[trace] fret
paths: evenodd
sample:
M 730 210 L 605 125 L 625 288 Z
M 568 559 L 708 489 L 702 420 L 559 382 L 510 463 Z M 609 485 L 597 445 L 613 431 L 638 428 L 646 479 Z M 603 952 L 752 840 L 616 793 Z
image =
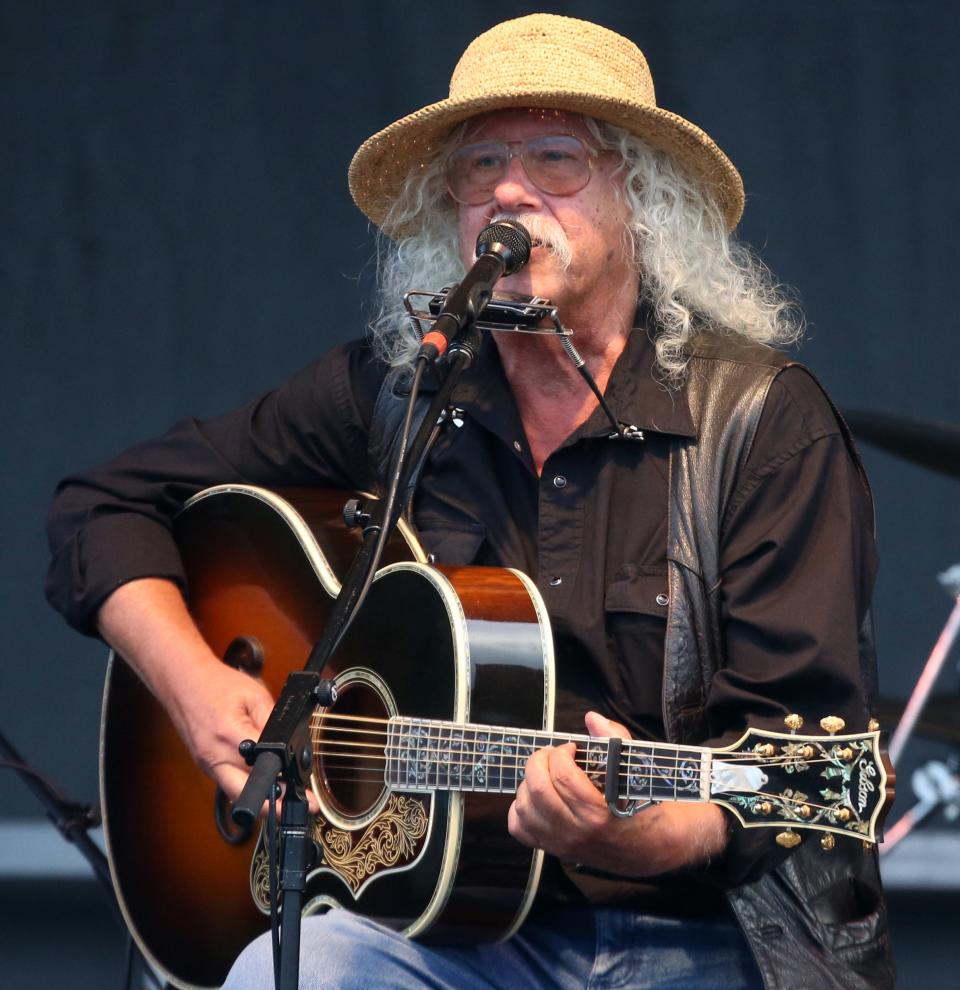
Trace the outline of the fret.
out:
M 655 774 L 654 765 L 656 757 L 655 749 L 651 749 L 648 754 L 641 760 L 641 764 L 645 769 L 649 787 L 649 800 L 654 802 L 654 792 Z
M 605 741 L 601 740 L 588 739 L 584 746 L 584 770 L 591 782 L 603 793 L 606 776 L 607 756 L 607 749 Z
M 437 788 L 449 790 L 450 786 L 450 765 L 451 761 L 450 740 L 452 730 L 449 723 L 441 723 L 439 728 L 437 745 L 439 766 L 437 777 Z
M 489 741 L 489 732 L 478 730 L 474 732 L 473 747 L 470 761 L 471 765 L 472 789 L 485 791 L 489 789 L 487 761 Z
M 520 733 L 517 737 L 517 765 L 514 784 L 514 791 L 518 788 L 520 783 L 525 777 L 526 762 L 529 758 L 539 747 L 538 741 L 536 735 L 532 733 Z
M 515 792 L 517 785 L 517 762 L 518 758 L 517 737 L 515 731 L 511 730 L 504 734 L 504 743 L 502 759 L 501 786 L 501 793 L 508 793 Z
M 384 773 L 385 783 L 388 787 L 396 787 L 399 782 L 399 760 L 398 751 L 399 745 L 398 736 L 400 732 L 399 724 L 395 720 L 391 720 L 387 727 L 387 738 L 385 754 L 385 769 Z
M 505 764 L 505 760 L 507 756 L 507 734 L 505 730 L 501 728 L 500 733 L 500 738 L 497 742 L 497 752 L 496 756 L 497 772 L 497 790 L 503 792 L 503 775 L 506 768 Z
M 700 795 L 702 784 L 702 751 L 696 747 L 677 751 L 678 756 L 677 777 L 674 790 L 674 800 L 700 800 Z
M 450 725 L 447 745 L 448 753 L 446 787 L 449 791 L 459 789 L 462 778 L 463 747 L 462 743 L 463 735 L 462 731 L 458 726 Z
M 424 765 L 426 782 L 426 786 L 432 790 L 437 788 L 438 766 L 437 748 L 435 739 L 436 727 L 431 723 L 427 723 L 427 732 L 425 749 L 424 754 Z
M 507 748 L 506 739 L 506 731 L 500 730 L 499 737 L 494 744 L 491 754 L 492 770 L 491 788 L 501 793 L 503 789 L 503 778 L 505 766 L 505 752 Z
M 621 796 L 624 801 L 630 802 L 638 799 L 636 793 L 641 785 L 641 775 L 638 769 L 637 758 L 637 748 L 628 743 L 624 751 L 626 759 L 625 774 L 625 793 Z

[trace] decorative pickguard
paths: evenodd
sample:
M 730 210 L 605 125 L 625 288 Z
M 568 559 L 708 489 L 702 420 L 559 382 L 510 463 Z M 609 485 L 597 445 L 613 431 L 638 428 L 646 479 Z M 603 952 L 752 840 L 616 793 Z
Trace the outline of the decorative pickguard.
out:
M 428 805 L 429 799 L 411 795 L 391 794 L 385 806 L 373 821 L 358 834 L 329 825 L 319 816 L 314 819 L 313 836 L 321 850 L 322 857 L 321 864 L 339 876 L 355 896 L 365 881 L 379 872 L 404 867 L 416 859 L 423 845 L 429 823 Z
M 267 837 L 267 830 L 263 827 L 251 865 L 250 876 L 250 884 L 252 899 L 259 910 L 266 914 L 270 914 L 270 903 L 269 862 L 268 851 L 266 847 Z
M 374 820 L 362 829 L 354 832 L 331 825 L 319 815 L 314 817 L 311 836 L 321 852 L 320 869 L 326 869 L 337 875 L 356 897 L 364 884 L 378 873 L 404 868 L 416 860 L 422 850 L 428 830 L 430 798 L 410 795 L 391 794 L 384 807 Z M 261 911 L 270 912 L 269 865 L 264 828 L 251 868 L 251 894 Z

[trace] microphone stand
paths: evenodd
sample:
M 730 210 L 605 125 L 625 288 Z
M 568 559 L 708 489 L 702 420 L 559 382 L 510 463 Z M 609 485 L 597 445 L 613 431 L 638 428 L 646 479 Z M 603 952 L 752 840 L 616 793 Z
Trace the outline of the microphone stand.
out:
M 444 376 L 408 450 L 401 442 L 388 495 L 378 502 L 364 528 L 362 544 L 345 577 L 325 630 L 311 651 L 304 669 L 290 674 L 258 741 L 244 740 L 240 753 L 253 769 L 231 813 L 236 824 L 252 826 L 279 776 L 286 784 L 280 823 L 279 903 L 272 908 L 281 914 L 279 974 L 275 974 L 278 990 L 297 990 L 302 900 L 308 872 L 315 852 L 310 833 L 306 795 L 313 758 L 308 721 L 316 705 L 327 706 L 336 702 L 336 688 L 333 682 L 319 676 L 356 616 L 371 583 L 387 540 L 400 516 L 414 470 L 428 450 L 460 376 L 470 366 L 482 342 L 473 317 L 449 349 Z M 406 430 L 410 426 L 425 361 L 420 364 L 411 389 Z

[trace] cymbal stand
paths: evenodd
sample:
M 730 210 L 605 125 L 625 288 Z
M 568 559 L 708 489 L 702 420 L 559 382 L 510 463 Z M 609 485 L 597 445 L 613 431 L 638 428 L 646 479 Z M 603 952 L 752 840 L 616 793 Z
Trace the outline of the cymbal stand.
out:
M 960 632 L 960 564 L 956 564 L 937 578 L 954 600 L 954 608 L 924 667 L 890 742 L 889 755 L 894 765 L 898 764 L 899 757 L 916 724 L 919 717 L 948 658 L 950 651 Z
M 898 843 L 942 805 L 948 817 L 955 818 L 960 808 L 960 780 L 954 760 L 946 763 L 942 761 L 931 761 L 914 771 L 911 781 L 917 802 L 887 830 L 880 851 L 881 856 L 889 855 Z M 891 740 L 889 750 L 891 761 L 896 765 L 943 668 L 960 631 L 960 563 L 941 574 L 938 579 L 954 599 L 954 606 L 917 682 Z
M 902 816 L 885 834 L 880 850 L 881 856 L 888 855 L 896 845 L 935 811 L 942 806 L 947 819 L 953 822 L 960 814 L 960 782 L 956 758 L 947 761 L 933 760 L 918 768 L 913 772 L 911 783 L 918 802 Z

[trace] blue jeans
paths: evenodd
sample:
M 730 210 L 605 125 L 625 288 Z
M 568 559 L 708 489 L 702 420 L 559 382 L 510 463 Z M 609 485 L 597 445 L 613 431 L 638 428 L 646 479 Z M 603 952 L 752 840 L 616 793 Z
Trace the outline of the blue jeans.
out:
M 341 909 L 303 919 L 299 990 L 370 990 L 389 987 L 401 990 L 541 990 L 548 987 L 558 990 L 622 988 L 672 990 L 762 990 L 762 981 L 742 934 L 734 922 L 725 920 L 674 920 L 605 908 L 597 910 L 568 909 L 525 924 L 518 934 L 507 942 L 463 948 L 435 948 L 411 941 L 375 923 Z M 222 990 L 272 990 L 274 983 L 269 933 L 248 945 L 234 965 Z

